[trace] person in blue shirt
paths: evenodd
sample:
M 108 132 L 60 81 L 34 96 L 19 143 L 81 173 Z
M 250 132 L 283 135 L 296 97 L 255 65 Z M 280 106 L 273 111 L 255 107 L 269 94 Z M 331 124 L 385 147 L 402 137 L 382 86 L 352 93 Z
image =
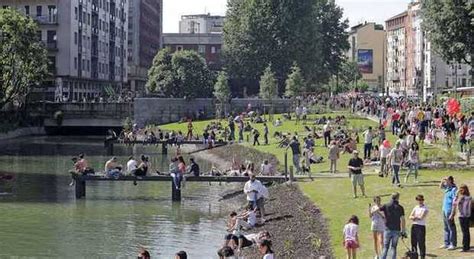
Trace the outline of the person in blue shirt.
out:
M 456 198 L 457 188 L 454 182 L 454 178 L 451 176 L 442 179 L 441 184 L 440 182 L 440 187 L 444 192 L 443 204 L 442 209 L 444 225 L 444 244 L 440 248 L 451 250 L 455 250 L 457 245 L 457 235 L 455 222 L 454 217 L 453 204 Z

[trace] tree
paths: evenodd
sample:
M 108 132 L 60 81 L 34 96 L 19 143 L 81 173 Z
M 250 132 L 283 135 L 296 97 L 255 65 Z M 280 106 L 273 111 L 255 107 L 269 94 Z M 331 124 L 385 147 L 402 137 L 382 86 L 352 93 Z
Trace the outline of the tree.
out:
M 18 11 L 8 8 L 0 10 L 0 110 L 7 104 L 14 101 L 21 104 L 30 91 L 32 86 L 40 84 L 48 74 L 48 65 L 47 52 L 42 43 L 38 40 L 37 33 L 39 29 L 36 23 L 30 18 L 21 14 Z
M 285 92 L 285 96 L 290 98 L 294 98 L 300 95 L 304 92 L 305 88 L 305 83 L 302 74 L 301 70 L 295 62 L 292 68 L 291 67 L 291 72 L 288 76 L 286 83 Z
M 205 97 L 209 97 L 212 91 L 213 76 L 211 71 L 209 70 L 205 61 L 197 52 L 189 50 L 178 51 L 172 54 L 169 48 L 158 51 L 153 61 L 153 64 L 148 73 L 149 77 L 147 84 L 147 89 L 151 92 L 157 92 L 162 94 L 167 97 L 185 98 Z
M 335 72 L 344 55 L 345 50 L 349 47 L 345 30 L 347 26 L 347 21 L 341 23 L 342 9 L 335 5 L 333 1 L 321 0 L 296 1 L 291 0 L 229 0 L 224 29 L 224 45 L 223 50 L 226 66 L 232 78 L 257 79 L 270 62 L 279 84 L 283 85 L 288 72 L 294 61 L 299 65 L 304 79 L 313 86 L 326 82 Z
M 217 77 L 217 80 L 214 86 L 214 91 L 213 93 L 219 104 L 219 109 L 218 107 L 217 115 L 220 116 L 222 111 L 223 106 L 225 111 L 225 104 L 229 102 L 231 95 L 230 86 L 229 88 L 227 72 L 223 71 L 220 71 Z
M 169 96 L 173 96 L 175 89 L 175 76 L 172 69 L 172 62 L 171 64 L 172 57 L 172 53 L 170 48 L 164 48 L 157 53 L 153 60 L 152 65 L 148 72 L 148 80 L 146 84 L 147 90 L 150 92 L 157 92 L 169 97 Z
M 345 61 L 345 62 L 341 64 L 341 67 L 339 71 L 339 78 L 341 79 L 341 83 L 342 83 L 348 86 L 355 83 L 356 82 L 362 78 L 362 75 L 360 71 L 357 63 L 353 61 Z
M 212 93 L 213 76 L 211 72 L 208 68 L 204 58 L 195 51 L 187 50 L 174 52 L 172 59 L 172 68 L 175 73 L 177 91 L 178 89 L 177 97 L 195 98 L 196 97 L 209 97 Z
M 423 29 L 425 30 L 434 50 L 442 56 L 445 61 L 454 61 L 460 63 L 466 63 L 472 65 L 472 58 L 474 54 L 474 4 L 472 0 L 426 0 L 422 2 Z
M 270 104 L 270 120 L 271 118 L 272 113 L 273 115 L 273 99 L 278 96 L 278 83 L 276 77 L 275 79 L 275 74 L 272 70 L 271 64 L 269 64 L 261 77 L 260 82 L 260 91 L 259 96 Z

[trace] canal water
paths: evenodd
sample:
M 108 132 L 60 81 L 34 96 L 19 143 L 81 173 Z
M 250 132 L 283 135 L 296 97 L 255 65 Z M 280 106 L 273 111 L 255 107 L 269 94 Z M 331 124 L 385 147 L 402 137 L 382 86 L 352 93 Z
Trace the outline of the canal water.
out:
M 136 258 L 139 243 L 147 248 L 154 258 L 173 258 L 174 253 L 180 250 L 185 250 L 191 258 L 216 258 L 216 251 L 222 243 L 225 227 L 224 219 L 230 204 L 218 201 L 225 190 L 239 187 L 239 185 L 225 185 L 202 183 L 187 183 L 183 193 L 183 202 L 172 204 L 170 194 L 171 183 L 139 182 L 137 187 L 130 182 L 95 182 L 87 184 L 87 198 L 82 200 L 75 200 L 73 187 L 68 186 L 71 180 L 68 172 L 72 167 L 71 157 L 81 152 L 85 153 L 90 165 L 96 169 L 101 169 L 108 158 L 103 155 L 104 148 L 102 139 L 91 137 L 29 137 L 27 138 L 11 140 L 0 145 L 0 174 L 6 174 L 14 178 L 10 180 L 0 180 L 0 257 L 18 256 L 23 257 L 88 258 Z M 153 170 L 167 170 L 169 158 L 160 154 L 161 149 L 154 147 L 114 147 L 120 161 L 125 164 L 129 154 L 134 153 L 137 157 L 142 153 L 150 155 Z M 201 166 L 204 170 L 210 166 L 202 161 Z

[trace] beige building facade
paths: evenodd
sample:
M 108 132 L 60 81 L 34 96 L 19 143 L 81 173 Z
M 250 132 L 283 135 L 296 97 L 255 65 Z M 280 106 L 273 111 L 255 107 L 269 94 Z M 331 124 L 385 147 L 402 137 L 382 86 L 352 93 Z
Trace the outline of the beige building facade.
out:
M 357 62 L 362 75 L 362 80 L 367 83 L 372 91 L 382 93 L 384 90 L 384 68 L 385 50 L 386 46 L 385 41 L 385 31 L 383 26 L 372 22 L 368 22 L 351 27 L 349 34 L 349 38 L 350 48 L 347 54 L 349 60 Z

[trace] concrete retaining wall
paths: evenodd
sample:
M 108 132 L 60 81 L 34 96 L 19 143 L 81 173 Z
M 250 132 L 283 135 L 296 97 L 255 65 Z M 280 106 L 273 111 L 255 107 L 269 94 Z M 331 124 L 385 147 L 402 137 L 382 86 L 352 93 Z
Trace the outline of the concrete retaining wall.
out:
M 205 118 L 211 118 L 215 116 L 216 105 L 214 99 L 208 98 L 200 98 L 191 100 L 163 98 L 136 98 L 134 101 L 134 120 L 140 127 L 149 124 L 161 124 L 178 121 L 183 118 L 197 118 L 200 112 Z M 261 111 L 268 110 L 268 106 L 264 108 L 264 101 L 259 99 L 233 99 L 230 104 L 226 108 L 226 112 L 241 112 L 246 110 L 250 103 L 253 111 L 257 109 Z M 290 108 L 291 103 L 290 100 L 284 99 L 273 100 L 275 111 L 277 113 L 282 113 L 287 112 Z
M 6 140 L 20 137 L 24 136 L 37 135 L 44 135 L 46 134 L 44 128 L 42 127 L 30 127 L 26 128 L 22 128 L 18 129 L 5 133 L 0 133 L 0 140 Z

